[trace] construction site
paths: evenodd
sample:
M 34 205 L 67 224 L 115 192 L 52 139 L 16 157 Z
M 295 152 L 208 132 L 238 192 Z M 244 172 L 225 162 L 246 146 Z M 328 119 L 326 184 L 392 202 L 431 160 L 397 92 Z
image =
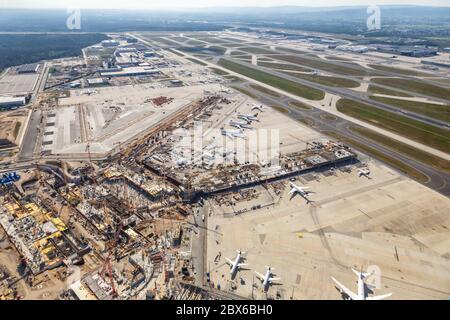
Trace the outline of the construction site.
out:
M 6 169 L 0 185 L 0 299 L 124 300 L 197 299 L 340 299 L 342 294 L 331 280 L 334 275 L 350 286 L 353 279 L 348 271 L 376 265 L 382 271 L 377 293 L 392 293 L 392 299 L 441 299 L 447 297 L 450 284 L 449 244 L 450 200 L 382 163 L 227 85 L 229 81 L 208 68 L 167 50 L 141 42 L 130 45 L 120 37 L 112 35 L 114 41 L 83 49 L 83 58 L 53 60 L 46 90 L 38 96 L 30 121 L 37 124 L 39 130 L 15 133 L 33 146 L 29 157 L 14 169 Z M 281 278 L 276 284 L 259 275 L 266 267 L 269 280 L 275 274 Z

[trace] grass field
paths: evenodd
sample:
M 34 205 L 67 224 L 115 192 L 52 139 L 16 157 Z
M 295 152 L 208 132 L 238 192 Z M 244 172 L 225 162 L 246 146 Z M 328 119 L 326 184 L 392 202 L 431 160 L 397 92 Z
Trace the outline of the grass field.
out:
M 403 116 L 349 99 L 340 99 L 337 103 L 337 107 L 338 111 L 350 116 L 372 124 L 379 127 L 401 135 L 421 143 L 448 153 L 450 153 L 450 131 L 443 129 Z
M 184 42 L 190 39 L 183 37 L 171 37 L 168 39 L 174 40 L 178 42 Z
M 304 54 L 308 53 L 308 52 L 295 49 L 286 48 L 280 47 L 276 47 L 277 50 L 285 52 L 301 54 Z
M 258 62 L 267 62 L 276 63 L 276 61 L 272 59 L 264 57 L 258 57 Z
M 301 66 L 293 64 L 274 63 L 268 62 L 264 62 L 261 57 L 261 59 L 258 58 L 258 65 L 264 67 L 275 69 L 288 70 L 298 71 L 305 72 L 311 72 L 311 69 L 305 68 Z
M 421 172 L 408 165 L 397 159 L 391 157 L 365 144 L 351 138 L 349 138 L 338 133 L 333 131 L 322 131 L 322 133 L 341 141 L 352 146 L 369 155 L 385 163 L 390 166 L 407 175 L 413 179 L 418 181 L 424 183 L 428 181 L 428 177 Z
M 406 69 L 392 67 L 390 66 L 379 65 L 373 64 L 369 64 L 368 66 L 376 70 L 388 72 L 397 73 L 395 74 L 414 76 L 429 76 L 432 74 L 423 73 L 418 71 Z
M 434 97 L 442 99 L 450 100 L 450 89 L 442 87 L 413 80 L 394 78 L 376 78 L 371 80 L 374 83 L 379 84 L 391 87 L 394 89 L 396 88 L 425 95 Z
M 207 66 L 207 64 L 199 60 L 192 58 L 187 57 L 185 58 L 193 62 L 203 66 Z
M 178 52 L 174 50 L 169 48 L 170 49 L 165 49 L 167 50 L 179 56 L 185 57 L 184 56 L 183 54 Z
M 249 91 L 237 86 L 232 86 L 230 87 L 242 93 L 243 94 L 248 96 L 254 99 L 257 99 L 257 96 L 254 94 L 250 92 Z
M 323 114 L 321 114 L 320 117 L 321 118 L 326 121 L 336 121 L 337 119 L 337 117 L 331 114 L 325 113 Z
M 281 95 L 271 90 L 261 86 L 255 84 L 251 84 L 250 87 L 261 92 L 277 98 L 281 97 Z
M 401 109 L 413 112 L 419 114 L 423 115 L 439 120 L 445 121 L 450 123 L 450 105 L 444 105 L 428 103 L 391 98 L 371 96 L 370 98 L 377 101 L 400 108 Z
M 224 77 L 232 82 L 238 82 L 242 81 L 242 79 L 237 77 L 233 75 L 226 75 L 228 76 L 224 76 Z
M 274 105 L 270 106 L 270 107 L 284 114 L 288 114 L 289 112 L 286 108 L 279 106 Z
M 356 133 L 377 143 L 387 148 L 401 153 L 417 161 L 425 164 L 445 173 L 450 174 L 450 162 L 423 151 L 380 134 L 368 129 L 360 127 L 353 127 L 353 126 L 349 128 Z
M 246 52 L 242 51 L 233 51 L 229 54 L 232 56 L 246 56 L 251 57 L 251 55 L 248 55 Z
M 412 97 L 409 94 L 394 90 L 388 89 L 370 84 L 368 88 L 368 93 L 377 94 L 389 95 L 403 97 Z
M 325 58 L 330 60 L 345 61 L 350 62 L 351 60 L 341 57 L 337 56 L 325 56 Z
M 339 64 L 335 64 L 324 60 L 319 61 L 314 59 L 303 57 L 288 55 L 278 55 L 272 57 L 274 58 L 293 63 L 311 68 L 318 69 L 338 74 L 346 75 L 351 76 L 364 76 L 369 75 L 369 72 L 359 67 L 352 67 Z
M 228 73 L 227 72 L 217 68 L 210 67 L 210 68 L 215 74 L 223 76 L 228 75 L 230 74 Z
M 190 40 L 186 42 L 185 43 L 185 44 L 190 45 L 194 45 L 196 46 L 201 45 L 205 45 L 205 42 L 194 40 Z
M 251 55 L 243 54 L 245 55 L 233 55 L 231 56 L 235 59 L 247 60 L 251 61 L 252 58 Z
M 176 42 L 169 39 L 164 38 L 160 37 L 158 37 L 150 39 L 153 41 L 159 42 L 163 44 L 174 46 L 179 46 L 179 43 Z
M 243 47 L 239 49 L 241 50 L 249 53 L 256 54 L 272 54 L 275 52 L 267 49 L 255 47 Z
M 238 43 L 223 43 L 220 45 L 228 48 L 234 48 L 242 46 L 242 44 Z
M 307 126 L 312 127 L 315 125 L 315 121 L 311 118 L 307 117 L 296 117 L 295 120 L 300 122 Z
M 214 51 L 214 52 L 219 54 L 223 54 L 225 53 L 227 49 L 223 47 L 219 46 L 212 46 L 206 49 L 209 50 Z
M 218 64 L 223 67 L 251 78 L 296 95 L 312 100 L 322 100 L 325 96 L 324 92 L 310 87 L 305 86 L 289 80 L 276 76 L 270 74 L 250 67 L 240 65 L 240 64 L 224 59 L 220 59 Z
M 225 44 L 230 42 L 222 38 L 206 37 L 205 38 L 201 38 L 201 40 L 206 41 L 210 43 L 219 44 Z
M 450 85 L 450 79 L 436 78 L 432 78 L 434 79 L 429 79 L 437 82 L 439 82 L 441 84 Z
M 293 107 L 305 110 L 311 110 L 314 108 L 306 104 L 296 101 L 290 101 L 288 104 Z
M 240 57 L 235 59 L 238 61 L 240 61 L 245 62 L 251 64 L 252 61 L 251 58 L 242 58 Z
M 290 73 L 285 73 L 295 77 L 308 81 L 314 82 L 323 85 L 333 87 L 335 87 L 356 88 L 360 86 L 360 83 L 356 81 L 339 77 L 326 76 L 314 75 L 310 74 Z
M 14 139 L 16 139 L 19 133 L 19 131 L 21 127 L 22 123 L 21 125 L 21 122 L 16 122 L 13 132 Z

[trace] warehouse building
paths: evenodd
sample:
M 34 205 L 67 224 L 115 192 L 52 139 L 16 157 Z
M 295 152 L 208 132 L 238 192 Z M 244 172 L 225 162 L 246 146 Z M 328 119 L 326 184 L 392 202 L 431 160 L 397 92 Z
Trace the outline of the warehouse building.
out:
M 36 73 L 39 71 L 40 65 L 38 64 L 26 64 L 24 65 L 23 65 L 16 67 L 16 72 L 19 74 Z
M 120 43 L 118 41 L 112 40 L 105 40 L 101 42 L 101 45 L 104 47 L 109 47 L 107 48 L 115 47 L 119 46 Z
M 159 69 L 155 69 L 147 67 L 131 67 L 127 68 L 123 68 L 117 71 L 100 71 L 101 76 L 104 77 L 116 77 L 135 76 L 142 76 L 155 75 L 160 73 Z
M 8 96 L 6 97 L 0 97 L 0 109 L 6 109 L 23 106 L 26 104 L 26 98 L 24 97 L 14 97 Z

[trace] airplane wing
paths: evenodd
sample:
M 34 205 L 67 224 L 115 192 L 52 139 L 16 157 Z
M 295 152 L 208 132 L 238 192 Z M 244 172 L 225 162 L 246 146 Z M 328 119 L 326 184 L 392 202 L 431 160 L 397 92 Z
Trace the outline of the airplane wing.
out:
M 282 279 L 280 278 L 276 278 L 274 277 L 272 278 L 273 277 L 269 278 L 269 282 L 271 283 L 276 282 Z
M 393 294 L 391 293 L 388 294 L 376 296 L 368 297 L 367 296 L 366 300 L 381 300 L 391 296 Z
M 231 266 L 235 263 L 233 261 L 228 258 L 225 258 L 227 264 L 231 265 Z
M 263 280 L 264 279 L 264 275 L 261 274 L 255 271 L 256 276 L 260 279 Z
M 331 279 L 335 282 L 339 289 L 347 295 L 353 300 L 358 300 L 358 296 L 354 293 L 351 291 L 346 287 L 336 280 L 335 278 L 331 277 Z
M 289 192 L 288 194 L 292 194 L 296 192 L 297 190 L 294 188 L 292 188 Z
M 249 266 L 249 264 L 247 263 L 240 263 L 239 262 L 238 267 Z
M 361 272 L 356 270 L 353 268 L 351 268 L 351 269 L 356 276 L 357 274 L 358 279 L 360 276 Z

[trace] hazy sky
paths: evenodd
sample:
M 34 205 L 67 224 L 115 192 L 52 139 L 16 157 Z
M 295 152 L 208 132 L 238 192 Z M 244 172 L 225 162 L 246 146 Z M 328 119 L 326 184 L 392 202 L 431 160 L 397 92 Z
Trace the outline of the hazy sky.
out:
M 70 7 L 83 8 L 100 8 L 159 9 L 159 8 L 170 9 L 194 7 L 233 6 L 279 6 L 288 5 L 311 6 L 329 6 L 352 5 L 368 5 L 399 4 L 409 5 L 416 4 L 421 5 L 450 6 L 450 0 L 313 0 L 315 1 L 307 0 L 187 0 L 152 0 L 148 1 L 138 0 L 0 0 L 0 7 L 7 8 L 66 8 Z

